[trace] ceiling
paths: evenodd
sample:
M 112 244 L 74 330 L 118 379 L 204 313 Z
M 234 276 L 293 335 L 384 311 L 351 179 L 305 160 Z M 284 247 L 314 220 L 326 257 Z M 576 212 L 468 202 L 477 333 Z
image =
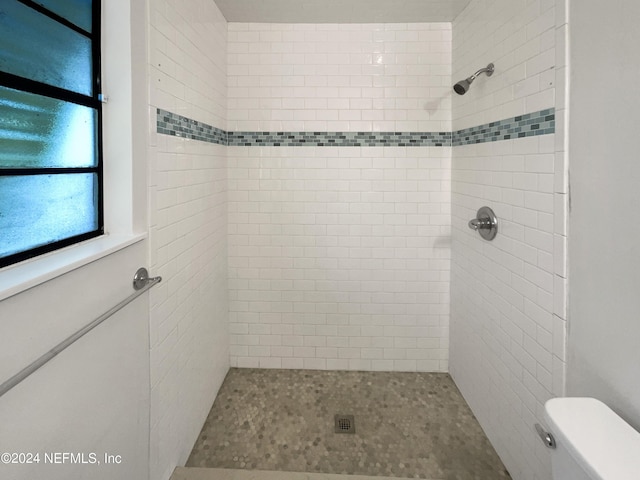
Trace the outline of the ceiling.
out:
M 420 22 L 450 22 L 466 7 L 470 0 L 214 0 L 228 21 L 233 22 L 266 23 L 397 23 Z

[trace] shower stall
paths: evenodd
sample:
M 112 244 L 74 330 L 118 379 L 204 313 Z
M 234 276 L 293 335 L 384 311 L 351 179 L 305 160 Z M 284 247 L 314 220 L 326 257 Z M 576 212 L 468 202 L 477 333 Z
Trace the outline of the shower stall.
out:
M 234 404 L 220 388 L 228 372 L 303 376 L 281 388 L 334 398 L 321 373 L 348 392 L 355 384 L 364 398 L 424 409 L 414 424 L 398 413 L 397 428 L 438 430 L 433 412 L 453 408 L 442 401 L 452 384 L 438 380 L 438 390 L 427 386 L 425 378 L 452 379 L 470 410 L 456 410 L 467 426 L 474 416 L 512 479 L 550 480 L 549 454 L 535 431 L 547 399 L 567 395 L 599 396 L 637 427 L 640 423 L 635 347 L 636 223 L 624 221 L 635 202 L 637 136 L 631 130 L 639 108 L 637 94 L 616 87 L 638 77 L 634 53 L 639 7 L 629 0 L 617 11 L 589 1 L 534 0 L 368 1 L 110 0 L 104 3 L 102 68 L 104 75 L 105 223 L 109 234 L 83 246 L 0 270 L 0 383 L 5 381 L 131 293 L 130 276 L 141 265 L 163 280 L 0 397 L 0 453 L 51 452 L 99 453 L 109 464 L 0 464 L 2 478 L 167 479 L 206 443 L 193 449 L 217 395 L 221 407 Z M 382 425 L 382 413 L 361 423 L 355 415 L 356 435 Z M 615 229 L 593 228 L 596 217 L 611 219 Z M 348 417 L 351 412 L 325 409 L 331 429 L 335 415 Z M 444 445 L 431 445 L 443 461 L 452 462 Z M 402 474 L 390 462 L 377 473 Z M 571 203 L 569 199 L 569 153 L 572 157 Z M 389 375 L 382 391 L 372 388 Z M 419 380 L 409 386 L 403 375 Z M 313 438 L 309 450 L 323 444 Z

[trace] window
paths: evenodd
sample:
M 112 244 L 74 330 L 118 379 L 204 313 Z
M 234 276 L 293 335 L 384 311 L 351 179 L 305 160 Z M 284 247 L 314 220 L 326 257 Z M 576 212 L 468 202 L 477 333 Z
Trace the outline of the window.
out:
M 0 5 L 0 267 L 11 264 L 103 234 L 102 151 L 102 111 L 100 99 L 100 0 L 1 0 Z

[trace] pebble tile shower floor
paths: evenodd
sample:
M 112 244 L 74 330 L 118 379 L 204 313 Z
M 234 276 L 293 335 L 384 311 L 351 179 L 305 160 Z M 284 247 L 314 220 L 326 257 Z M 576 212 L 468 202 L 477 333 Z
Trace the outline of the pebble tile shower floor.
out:
M 510 478 L 498 456 L 449 375 L 436 373 L 339 372 L 331 371 L 244 369 L 231 369 L 222 386 L 187 463 L 191 467 L 225 468 L 420 478 L 435 480 L 497 480 Z M 335 433 L 335 414 L 355 416 L 356 434 Z

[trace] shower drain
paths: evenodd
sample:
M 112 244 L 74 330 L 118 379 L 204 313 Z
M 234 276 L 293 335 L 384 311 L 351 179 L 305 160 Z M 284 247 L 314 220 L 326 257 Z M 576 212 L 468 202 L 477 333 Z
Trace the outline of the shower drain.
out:
M 355 423 L 353 415 L 341 415 L 337 414 L 334 416 L 335 424 L 335 428 L 334 432 L 341 434 L 355 434 Z

